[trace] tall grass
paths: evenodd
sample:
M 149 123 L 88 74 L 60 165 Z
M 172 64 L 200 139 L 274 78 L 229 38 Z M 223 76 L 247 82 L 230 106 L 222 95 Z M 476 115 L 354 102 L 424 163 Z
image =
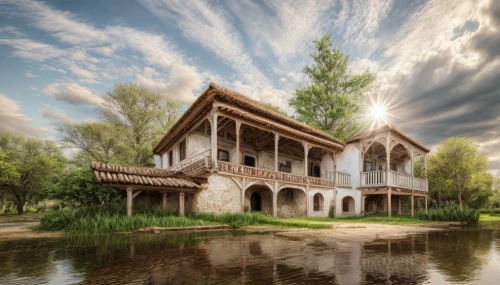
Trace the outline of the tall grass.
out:
M 492 208 L 490 209 L 481 209 L 480 212 L 481 214 L 485 214 L 500 215 L 500 208 Z
M 127 218 L 125 205 L 121 204 L 109 204 L 104 206 L 91 206 L 75 208 L 64 208 L 48 212 L 41 220 L 40 227 L 44 230 L 62 230 L 66 233 L 71 234 L 101 234 L 121 232 L 128 232 L 145 227 L 177 227 L 198 226 L 218 224 L 224 224 L 234 227 L 238 227 L 254 225 L 268 225 L 290 227 L 317 228 L 330 228 L 330 226 L 305 222 L 288 222 L 285 220 L 275 219 L 270 216 L 259 213 L 233 213 L 221 215 L 217 215 L 209 213 L 193 213 L 185 217 L 179 217 L 162 210 L 157 206 L 144 206 L 134 208 L 134 215 Z
M 415 214 L 416 218 L 421 220 L 438 221 L 449 221 L 466 222 L 468 225 L 473 226 L 478 225 L 480 216 L 480 211 L 475 209 L 465 207 L 465 208 L 460 209 L 458 205 L 452 205 L 448 205 L 442 208 L 430 209 L 427 213 L 420 211 Z

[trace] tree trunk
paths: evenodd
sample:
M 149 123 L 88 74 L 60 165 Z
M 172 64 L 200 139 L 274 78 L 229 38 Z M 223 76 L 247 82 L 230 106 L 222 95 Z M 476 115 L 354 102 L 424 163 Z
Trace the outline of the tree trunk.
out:
M 459 193 L 458 197 L 459 203 L 459 208 L 462 209 L 462 193 L 461 189 L 459 189 Z
M 18 215 L 22 215 L 24 212 L 24 203 L 22 203 L 16 199 L 16 206 L 18 214 Z

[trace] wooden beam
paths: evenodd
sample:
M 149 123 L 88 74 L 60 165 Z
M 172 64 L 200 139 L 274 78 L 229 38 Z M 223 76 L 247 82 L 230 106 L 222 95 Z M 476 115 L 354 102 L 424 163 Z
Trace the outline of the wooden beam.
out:
M 276 131 L 274 134 L 274 145 L 275 163 L 275 171 L 278 172 L 279 168 L 278 164 L 279 150 L 278 144 L 279 142 L 279 135 Z
M 391 190 L 390 187 L 387 193 L 388 205 L 387 209 L 388 211 L 388 217 L 391 217 L 392 215 L 392 201 Z
M 212 169 L 218 169 L 217 148 L 217 138 L 218 140 L 217 132 L 217 126 L 218 114 L 216 110 L 212 110 L 212 115 L 211 122 L 212 120 L 211 129 L 211 153 L 212 165 Z
M 235 164 L 240 165 L 241 163 L 240 158 L 241 160 L 240 147 L 240 133 L 241 123 L 240 121 L 236 121 L 235 123 L 235 127 L 236 145 L 236 157 Z
M 133 194 L 132 199 L 134 199 L 143 192 L 141 191 L 137 191 Z
M 179 192 L 179 216 L 185 216 L 185 193 L 181 192 L 180 194 Z
M 156 186 L 150 186 L 136 185 L 114 184 L 105 184 L 105 185 L 122 189 L 127 190 L 128 188 L 133 189 L 141 188 L 141 191 L 151 191 L 170 192 L 178 192 L 195 193 L 200 188 L 188 188 L 178 187 Z
M 413 218 L 414 214 L 414 195 L 411 195 L 411 215 Z

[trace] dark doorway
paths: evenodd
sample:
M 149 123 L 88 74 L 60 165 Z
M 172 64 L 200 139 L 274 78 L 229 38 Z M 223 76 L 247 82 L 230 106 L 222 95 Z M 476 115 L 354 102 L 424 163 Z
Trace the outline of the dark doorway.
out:
M 251 211 L 262 211 L 262 205 L 261 196 L 259 193 L 255 192 L 251 195 Z
M 250 156 L 244 156 L 244 165 L 246 166 L 255 167 L 255 158 Z
M 321 172 L 320 167 L 319 165 L 314 163 L 310 163 L 309 166 L 309 176 L 316 177 L 321 177 Z

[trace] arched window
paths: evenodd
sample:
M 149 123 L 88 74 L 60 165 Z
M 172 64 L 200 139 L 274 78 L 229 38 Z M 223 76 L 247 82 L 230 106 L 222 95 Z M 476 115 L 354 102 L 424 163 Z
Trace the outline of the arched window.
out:
M 313 200 L 313 210 L 316 211 L 322 211 L 323 209 L 323 196 L 320 194 L 318 193 L 314 195 Z
M 352 197 L 348 196 L 344 198 L 343 197 L 342 204 L 342 212 L 347 213 L 354 213 L 354 200 Z

